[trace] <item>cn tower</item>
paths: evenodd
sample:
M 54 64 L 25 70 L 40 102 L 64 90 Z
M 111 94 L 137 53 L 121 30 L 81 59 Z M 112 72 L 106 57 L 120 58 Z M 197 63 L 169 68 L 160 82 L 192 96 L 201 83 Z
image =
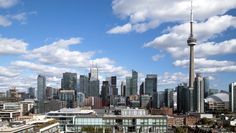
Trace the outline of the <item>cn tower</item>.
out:
M 194 81 L 194 47 L 197 43 L 196 44 L 196 40 L 193 36 L 193 15 L 192 4 L 192 0 L 191 1 L 191 5 L 190 20 L 190 35 L 187 41 L 187 43 L 190 48 L 190 56 L 189 71 L 189 111 L 192 112 L 194 111 L 194 104 L 193 100 L 194 96 L 193 94 L 194 86 L 193 87 Z

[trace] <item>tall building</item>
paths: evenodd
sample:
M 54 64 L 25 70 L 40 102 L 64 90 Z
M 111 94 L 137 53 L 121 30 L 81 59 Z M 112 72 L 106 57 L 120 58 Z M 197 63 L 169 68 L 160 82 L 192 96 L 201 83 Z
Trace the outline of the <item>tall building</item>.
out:
M 236 82 L 234 82 L 230 84 L 229 87 L 229 95 L 230 93 L 229 97 L 230 111 L 234 113 L 236 113 Z
M 174 91 L 173 89 L 165 89 L 164 100 L 165 98 L 164 103 L 165 101 L 165 106 L 171 108 L 173 107 L 174 101 L 173 97 Z
M 46 87 L 46 92 L 45 96 L 46 94 L 46 99 L 52 99 L 53 97 L 53 92 L 54 88 L 50 87 Z
M 79 83 L 80 81 L 79 86 L 80 86 L 79 89 L 80 87 L 79 92 L 85 93 L 84 94 L 86 98 L 89 94 L 88 90 L 89 92 L 89 78 L 88 77 L 84 75 L 80 75 L 80 78 Z
M 204 113 L 204 91 L 205 93 L 204 88 L 204 82 L 203 78 L 200 73 L 197 73 L 197 75 L 195 79 L 194 90 L 194 111 L 197 111 L 199 113 Z
M 132 74 L 131 87 L 130 94 L 132 95 L 136 95 L 137 94 L 137 90 L 138 86 L 137 88 L 138 84 L 138 73 L 134 70 L 132 70 Z
M 159 92 L 154 92 L 152 96 L 151 105 L 152 108 L 160 108 L 164 106 L 165 105 L 164 98 L 164 91 L 157 91 Z
M 90 68 L 89 79 L 91 81 L 99 80 L 98 79 L 98 68 Z
M 98 72 L 98 68 L 92 68 L 90 69 L 89 78 L 89 85 L 88 92 L 88 96 L 94 96 L 98 97 L 100 95 L 99 92 L 99 85 Z
M 93 81 L 89 81 L 89 87 L 88 96 L 95 96 L 99 97 L 100 93 L 99 95 L 99 80 L 91 80 Z
M 41 101 L 45 99 L 45 97 L 46 91 L 45 93 L 46 89 L 46 77 L 42 75 L 38 75 L 37 80 L 37 98 L 40 102 Z
M 131 95 L 130 91 L 131 93 L 131 87 L 132 77 L 126 77 L 126 82 L 125 95 L 127 97 Z
M 108 106 L 109 104 L 110 99 L 109 98 L 109 90 L 110 86 L 108 81 L 103 81 L 102 86 L 101 92 L 102 104 L 104 106 Z
M 126 86 L 124 82 L 122 80 L 121 85 L 121 96 L 125 96 L 126 94 Z
M 194 95 L 193 97 L 194 89 L 193 87 L 194 83 L 194 47 L 197 43 L 196 44 L 196 40 L 193 35 L 193 17 L 192 4 L 192 0 L 191 2 L 191 6 L 190 21 L 190 35 L 187 41 L 187 43 L 190 48 L 190 56 L 189 71 L 189 111 L 194 111 L 194 99 L 193 101 Z
M 61 81 L 61 87 L 62 89 L 71 90 L 77 90 L 77 74 L 75 73 L 65 72 L 67 73 L 63 73 L 63 77 Z
M 208 97 L 209 95 L 209 77 L 203 77 L 204 83 L 204 98 Z
M 187 86 L 187 83 L 183 83 L 179 84 L 176 88 L 177 94 L 177 112 L 180 113 L 185 113 L 189 110 L 189 106 L 187 105 L 189 105 L 188 100 L 189 90 Z
M 73 108 L 77 107 L 77 103 L 76 90 L 72 89 L 67 89 L 69 90 L 64 89 L 60 89 L 62 90 L 59 90 L 59 98 L 61 101 L 65 101 L 66 103 L 66 107 L 69 108 Z
M 157 92 L 157 75 L 155 74 L 148 74 L 145 79 L 145 89 L 144 93 L 151 96 L 156 92 Z
M 117 77 L 116 76 L 112 76 L 111 78 L 111 82 L 110 86 L 111 84 L 112 93 L 114 96 L 118 95 L 117 82 Z
M 113 96 L 114 96 L 118 95 L 117 82 L 117 77 L 115 76 L 110 76 L 112 77 L 108 77 L 105 79 L 109 82 L 110 88 L 109 94 Z
M 36 91 L 35 93 L 35 88 L 31 87 L 30 88 L 29 86 L 28 91 L 29 98 L 33 98 L 32 99 L 36 97 L 35 95 Z
M 142 82 L 140 86 L 139 93 L 139 95 L 144 95 L 145 94 L 144 91 L 144 82 Z

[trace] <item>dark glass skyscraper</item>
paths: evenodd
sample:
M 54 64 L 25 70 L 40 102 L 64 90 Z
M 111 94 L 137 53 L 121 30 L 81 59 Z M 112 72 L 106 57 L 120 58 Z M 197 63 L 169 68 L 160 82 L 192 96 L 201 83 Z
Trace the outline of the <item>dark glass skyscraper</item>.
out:
M 80 85 L 79 89 L 80 87 L 79 91 L 85 94 L 85 97 L 89 95 L 89 91 L 88 93 L 89 89 L 88 91 L 89 87 L 89 78 L 88 77 L 84 75 L 80 75 L 80 80 L 79 87 Z
M 103 81 L 101 91 L 102 102 L 103 106 L 108 106 L 109 104 L 110 99 L 109 98 L 109 82 L 107 81 Z
M 76 89 L 77 87 L 77 74 L 75 73 L 65 72 L 67 73 L 63 73 L 63 77 L 61 81 L 61 87 L 62 89 L 71 90 L 78 90 Z
M 204 98 L 208 97 L 209 95 L 209 77 L 205 77 L 203 78 L 204 82 Z
M 183 83 L 179 84 L 176 88 L 177 92 L 177 109 L 178 113 L 186 113 L 189 109 L 189 105 L 188 107 L 189 103 L 188 102 L 189 90 L 187 86 L 187 83 Z
M 157 75 L 155 74 L 148 74 L 145 79 L 145 89 L 144 93 L 151 96 L 156 92 L 157 92 Z

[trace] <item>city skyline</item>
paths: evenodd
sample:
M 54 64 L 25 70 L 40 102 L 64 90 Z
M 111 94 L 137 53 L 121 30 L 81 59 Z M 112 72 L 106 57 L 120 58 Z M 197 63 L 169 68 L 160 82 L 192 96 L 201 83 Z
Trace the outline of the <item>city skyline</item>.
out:
M 55 3 L 55 1 L 34 1 L 10 0 L 8 1 L 0 1 L 0 9 L 2 12 L 0 15 L 0 44 L 3 44 L 0 51 L 1 57 L 0 72 L 1 90 L 6 90 L 12 86 L 20 88 L 36 87 L 37 79 L 37 75 L 41 74 L 46 76 L 48 86 L 56 87 L 60 87 L 60 81 L 64 72 L 71 72 L 86 76 L 92 66 L 98 67 L 100 84 L 108 77 L 112 76 L 116 76 L 119 81 L 116 86 L 120 86 L 120 81 L 125 81 L 125 77 L 132 75 L 132 69 L 138 72 L 139 81 L 144 81 L 146 74 L 158 74 L 158 91 L 167 88 L 173 88 L 182 82 L 188 82 L 188 61 L 189 47 L 185 44 L 189 34 L 189 17 L 190 1 L 162 1 L 150 0 L 150 2 L 144 4 L 143 0 L 136 1 L 130 0 L 124 1 L 120 0 L 108 1 L 102 0 L 97 4 L 91 0 L 85 1 L 62 1 Z M 209 76 L 211 88 L 227 90 L 229 83 L 234 82 L 236 78 L 235 74 L 236 70 L 235 54 L 236 48 L 236 16 L 236 0 L 222 2 L 222 0 L 208 1 L 201 0 L 193 2 L 194 18 L 194 35 L 198 41 L 198 45 L 195 46 L 195 72 L 202 72 L 204 76 Z M 158 5 L 166 5 L 169 10 L 166 10 L 165 6 L 161 7 Z M 180 4 L 184 6 L 179 7 Z

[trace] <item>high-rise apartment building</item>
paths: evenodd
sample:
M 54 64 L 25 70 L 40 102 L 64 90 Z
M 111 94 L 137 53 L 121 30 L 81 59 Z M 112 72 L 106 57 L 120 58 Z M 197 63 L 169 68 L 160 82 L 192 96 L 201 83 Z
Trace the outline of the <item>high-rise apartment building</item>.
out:
M 204 88 L 204 81 L 202 75 L 199 73 L 197 73 L 197 75 L 195 79 L 194 88 L 194 111 L 198 112 L 199 113 L 204 113 L 204 91 L 205 93 Z
M 46 77 L 42 75 L 38 75 L 37 80 L 37 98 L 40 102 L 41 101 L 45 99 L 46 91 Z
M 230 111 L 234 113 L 236 113 L 236 82 L 234 82 L 230 84 L 229 87 L 229 95 L 230 93 L 229 97 Z

